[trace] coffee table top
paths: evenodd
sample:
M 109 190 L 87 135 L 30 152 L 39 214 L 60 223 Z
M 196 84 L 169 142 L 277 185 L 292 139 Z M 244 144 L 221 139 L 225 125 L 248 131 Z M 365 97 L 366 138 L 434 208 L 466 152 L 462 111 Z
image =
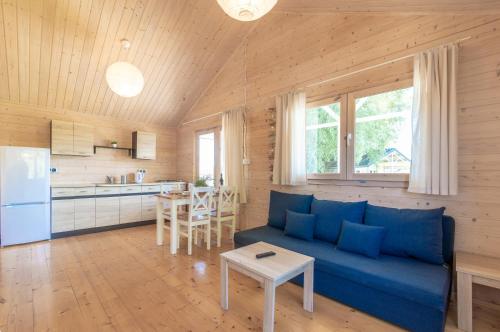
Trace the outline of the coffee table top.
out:
M 296 275 L 296 272 L 303 270 L 309 264 L 314 263 L 314 258 L 261 241 L 253 244 L 220 254 L 229 262 L 252 272 L 264 278 L 276 281 L 280 281 L 287 278 L 290 274 L 291 278 Z M 268 251 L 274 251 L 276 255 L 258 259 L 254 255 Z

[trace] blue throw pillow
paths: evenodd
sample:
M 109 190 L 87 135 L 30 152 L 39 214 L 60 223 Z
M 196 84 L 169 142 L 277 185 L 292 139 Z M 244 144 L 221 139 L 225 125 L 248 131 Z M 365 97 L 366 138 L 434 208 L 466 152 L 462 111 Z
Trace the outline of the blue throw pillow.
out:
M 445 208 L 441 208 L 428 210 L 406 209 L 398 209 L 375 206 L 368 204 L 366 208 L 364 223 L 373 226 L 380 226 L 385 227 L 386 233 L 381 248 L 381 252 L 387 254 L 404 257 L 413 257 L 430 263 L 439 264 L 444 264 L 443 251 L 443 215 Z
M 370 226 L 362 224 L 352 223 L 344 220 L 342 224 L 342 228 L 337 247 L 338 249 L 364 255 L 372 258 L 376 258 L 379 256 L 381 244 L 384 236 L 385 231 L 384 227 L 374 226 Z
M 310 195 L 303 195 L 283 193 L 284 192 L 270 191 L 270 201 L 269 212 L 268 225 L 277 228 L 284 229 L 286 221 L 286 209 L 296 212 L 301 213 L 310 213 L 311 202 L 314 196 Z
M 343 220 L 348 220 L 354 223 L 362 223 L 366 204 L 366 201 L 356 202 L 345 202 L 313 199 L 311 206 L 311 213 L 316 215 L 316 223 L 314 237 L 318 239 L 335 243 L 337 242 L 340 232 Z
M 315 220 L 315 216 L 312 214 L 308 214 L 298 213 L 288 210 L 286 212 L 286 225 L 284 231 L 285 235 L 309 241 L 313 240 Z

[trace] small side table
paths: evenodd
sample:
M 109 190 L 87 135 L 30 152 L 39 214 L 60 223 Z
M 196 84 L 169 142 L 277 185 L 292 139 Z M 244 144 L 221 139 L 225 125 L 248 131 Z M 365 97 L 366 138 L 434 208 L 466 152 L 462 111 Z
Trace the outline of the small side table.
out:
M 458 325 L 459 329 L 469 332 L 473 331 L 472 312 L 472 284 L 474 283 L 496 288 L 500 289 L 500 259 L 491 257 L 461 252 L 456 252 L 457 288 L 457 298 L 458 320 Z

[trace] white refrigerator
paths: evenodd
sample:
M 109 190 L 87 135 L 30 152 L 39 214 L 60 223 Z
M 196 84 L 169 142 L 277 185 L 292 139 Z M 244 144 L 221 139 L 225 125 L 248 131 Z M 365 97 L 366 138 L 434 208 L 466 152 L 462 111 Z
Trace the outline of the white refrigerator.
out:
M 50 239 L 50 150 L 43 148 L 13 147 L 1 146 L 0 152 L 0 245 L 4 246 Z

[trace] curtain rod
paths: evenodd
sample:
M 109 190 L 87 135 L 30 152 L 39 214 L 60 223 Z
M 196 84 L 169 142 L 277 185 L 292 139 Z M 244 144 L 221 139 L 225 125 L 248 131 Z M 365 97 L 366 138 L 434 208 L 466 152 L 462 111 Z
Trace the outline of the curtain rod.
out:
M 416 52 L 394 59 L 390 60 L 374 65 L 363 68 L 337 76 L 332 77 L 328 79 L 318 82 L 312 83 L 301 88 L 303 89 L 308 88 L 316 86 L 336 80 L 351 76 L 362 72 L 378 68 L 386 65 L 404 60 L 413 57 L 417 54 L 421 52 Z M 208 118 L 214 117 L 223 114 L 223 112 L 218 112 L 198 118 L 184 122 L 179 126 L 181 126 Z M 472 38 L 472 36 L 466 36 L 468 37 L 461 38 L 452 43 L 459 43 L 463 42 Z M 447 45 L 451 43 L 447 43 L 442 45 Z M 245 94 L 245 100 L 246 98 L 246 92 Z

